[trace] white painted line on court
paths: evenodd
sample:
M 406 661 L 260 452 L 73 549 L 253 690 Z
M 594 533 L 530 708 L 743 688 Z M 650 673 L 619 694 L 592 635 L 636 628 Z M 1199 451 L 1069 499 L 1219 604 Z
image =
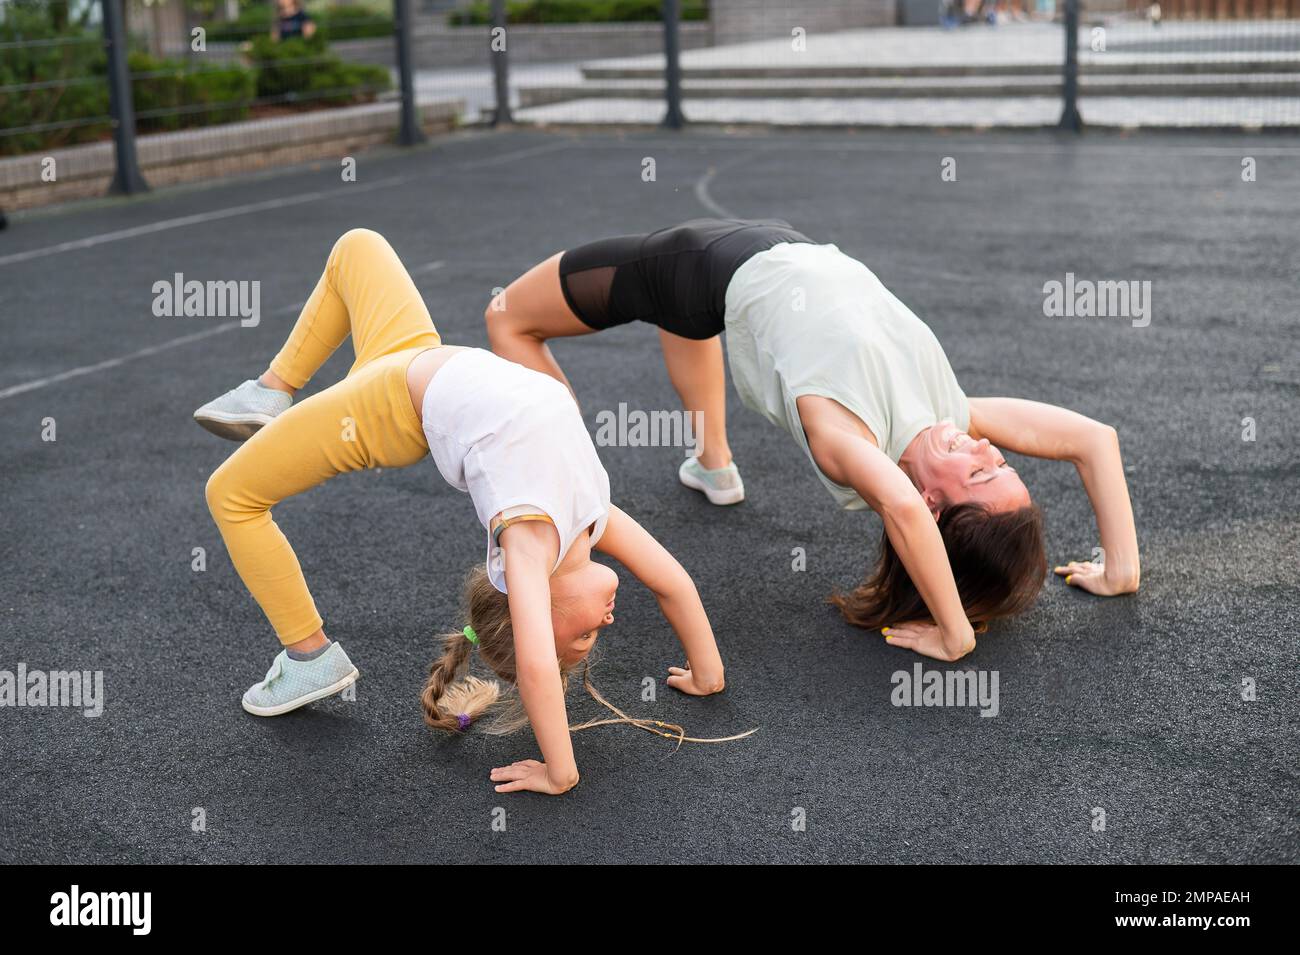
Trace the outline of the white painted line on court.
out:
M 238 320 L 225 323 L 206 330 L 177 338 L 124 355 L 93 364 L 72 369 L 47 377 L 30 381 L 0 390 L 0 400 L 38 389 L 73 378 L 116 367 L 136 359 L 156 354 L 188 343 L 206 338 L 240 327 L 242 323 Z
M 728 210 L 714 199 L 710 193 L 709 186 L 719 172 L 733 168 L 751 159 L 772 151 L 772 148 L 765 147 L 755 151 L 751 151 L 723 162 L 716 166 L 710 166 L 705 173 L 694 182 L 694 194 L 697 200 L 709 211 L 723 218 L 740 218 L 736 214 Z
M 242 321 L 230 321 L 203 331 L 183 336 L 121 356 L 90 365 L 76 368 L 0 390 L 0 400 L 42 388 L 69 379 L 116 367 L 130 361 L 149 356 L 228 331 L 241 326 Z M 409 270 L 411 275 L 424 274 L 441 269 L 445 264 L 445 260 L 435 260 Z M 273 314 L 281 314 L 299 312 L 306 305 L 305 301 L 287 305 L 275 310 Z
M 732 213 L 713 199 L 709 192 L 709 184 L 717 173 L 716 167 L 710 167 L 702 176 L 697 179 L 694 185 L 694 193 L 697 199 L 706 209 L 723 218 L 737 218 Z
M 91 236 L 51 246 L 0 256 L 0 267 L 70 251 L 82 249 L 192 225 L 316 201 L 340 198 L 403 183 L 409 180 L 411 176 L 398 176 L 362 184 L 350 184 L 347 189 L 327 192 L 316 191 L 144 224 L 139 226 Z
M 345 190 L 328 192 L 316 191 L 165 220 L 70 241 L 51 246 L 0 256 L 0 267 L 15 264 L 66 252 L 78 250 L 177 228 L 321 200 L 341 198 L 360 193 L 405 183 L 417 177 L 408 175 L 390 177 L 370 183 L 352 184 Z M 541 144 L 483 160 L 459 163 L 457 168 L 470 169 L 499 165 L 536 155 L 568 149 L 573 144 L 566 140 Z

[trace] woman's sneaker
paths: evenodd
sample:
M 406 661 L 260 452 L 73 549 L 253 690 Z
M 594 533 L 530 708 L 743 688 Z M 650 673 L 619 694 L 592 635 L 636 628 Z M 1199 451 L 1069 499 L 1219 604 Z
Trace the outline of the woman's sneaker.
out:
M 293 398 L 287 393 L 261 385 L 257 380 L 248 380 L 236 388 L 207 403 L 194 412 L 194 418 L 205 429 L 221 437 L 243 442 L 291 406 Z
M 744 500 L 744 489 L 742 481 L 734 461 L 725 467 L 711 470 L 703 467 L 697 457 L 692 457 L 683 462 L 679 470 L 679 479 L 684 486 L 704 493 L 708 500 L 715 505 L 729 505 L 738 503 Z
M 242 699 L 243 709 L 256 716 L 277 716 L 341 691 L 359 679 L 359 672 L 338 643 L 332 643 L 325 652 L 310 660 L 293 660 L 284 649 L 277 656 L 263 680 L 248 689 Z

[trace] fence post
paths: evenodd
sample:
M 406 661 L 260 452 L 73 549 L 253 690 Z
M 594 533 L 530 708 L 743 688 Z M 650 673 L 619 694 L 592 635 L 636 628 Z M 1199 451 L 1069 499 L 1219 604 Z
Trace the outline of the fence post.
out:
M 663 0 L 662 9 L 664 32 L 665 78 L 666 113 L 662 122 L 663 126 L 673 129 L 681 129 L 685 122 L 681 106 L 681 69 L 679 31 L 680 9 L 679 0 Z
M 511 111 L 509 86 L 507 20 L 506 0 L 491 0 L 491 28 L 489 36 L 489 46 L 494 82 L 496 105 L 491 125 L 495 126 L 514 123 L 514 119 Z
M 421 125 L 416 105 L 412 69 L 412 56 L 411 41 L 412 25 L 410 7 L 410 0 L 394 0 L 394 28 L 401 94 L 401 119 L 397 142 L 404 146 L 417 145 L 426 141 Z
M 1082 131 L 1083 123 L 1078 107 L 1078 54 L 1077 49 L 1079 26 L 1079 0 L 1065 0 L 1064 18 L 1065 54 L 1063 69 L 1063 107 L 1057 128 L 1077 133 Z
M 127 54 L 127 36 L 123 20 L 122 0 L 103 0 L 103 33 L 107 56 L 110 105 L 115 151 L 115 173 L 108 189 L 111 194 L 132 194 L 148 191 L 149 187 L 139 168 L 136 146 L 135 118 Z

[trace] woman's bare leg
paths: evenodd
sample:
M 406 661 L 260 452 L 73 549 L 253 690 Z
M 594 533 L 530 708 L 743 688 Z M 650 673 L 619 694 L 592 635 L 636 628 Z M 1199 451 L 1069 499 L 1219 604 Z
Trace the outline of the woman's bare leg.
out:
M 546 344 L 548 339 L 589 334 L 597 330 L 582 322 L 568 306 L 560 285 L 559 264 L 561 252 L 528 270 L 493 299 L 485 311 L 485 320 L 492 351 L 502 357 L 548 375 L 563 383 L 573 393 L 572 387 Z
M 704 340 L 688 339 L 660 329 L 660 338 L 665 364 L 671 381 L 686 409 L 702 415 L 702 448 L 699 455 L 700 465 L 710 470 L 724 467 L 733 461 L 726 434 L 726 400 L 723 349 L 720 335 Z

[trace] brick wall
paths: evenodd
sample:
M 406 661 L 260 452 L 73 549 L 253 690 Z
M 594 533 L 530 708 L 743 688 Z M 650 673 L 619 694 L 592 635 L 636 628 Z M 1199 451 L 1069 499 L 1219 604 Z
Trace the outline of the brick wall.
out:
M 397 124 L 399 103 L 392 101 L 181 131 L 140 136 L 136 139 L 140 165 L 147 182 L 156 186 L 226 176 L 268 167 L 343 157 L 375 145 L 392 142 Z M 99 142 L 21 156 L 0 159 L 0 209 L 13 210 L 105 194 L 112 177 L 115 159 L 112 142 Z M 421 119 L 426 132 L 437 133 L 453 128 L 463 107 L 461 103 L 443 100 L 420 103 Z M 47 183 L 40 177 L 45 154 L 56 160 L 57 179 Z

